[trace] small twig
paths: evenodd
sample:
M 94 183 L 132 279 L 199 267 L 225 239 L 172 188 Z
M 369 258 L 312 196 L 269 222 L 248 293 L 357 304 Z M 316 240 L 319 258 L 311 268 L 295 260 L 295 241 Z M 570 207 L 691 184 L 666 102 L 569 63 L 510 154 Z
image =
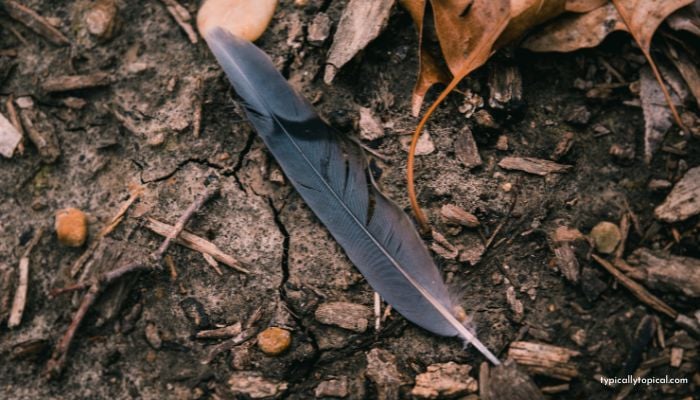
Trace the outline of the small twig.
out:
M 26 304 L 28 288 L 29 264 L 29 254 L 41 238 L 43 234 L 43 228 L 39 228 L 32 239 L 27 246 L 19 262 L 19 282 L 16 290 L 7 324 L 8 328 L 14 328 L 20 324 Z
M 189 22 L 191 20 L 191 16 L 188 10 L 181 5 L 175 0 L 160 0 L 164 5 L 175 21 L 183 30 L 187 35 L 189 39 L 192 44 L 196 44 L 198 42 L 198 38 L 196 33 L 192 26 Z
M 219 192 L 219 184 L 213 184 L 207 188 L 203 195 L 198 198 L 189 206 L 178 220 L 169 234 L 165 238 L 158 250 L 153 254 L 152 258 L 156 261 L 160 261 L 174 239 L 182 232 L 187 221 L 201 208 L 203 204 L 216 194 Z
M 165 263 L 168 268 L 170 272 L 171 280 L 176 280 L 178 276 L 178 274 L 174 261 L 170 255 L 165 255 L 164 259 Z
M 202 108 L 204 89 L 204 82 L 201 78 L 197 78 L 196 87 L 193 115 L 193 120 L 192 125 L 193 135 L 196 139 L 199 137 L 201 132 L 202 112 Z
M 17 130 L 21 134 L 23 138 L 26 136 L 20 119 L 19 114 L 16 109 L 14 103 L 14 95 L 10 94 L 6 102 L 6 107 L 9 119 L 11 123 Z M 18 154 L 24 154 L 24 139 L 22 139 L 18 145 L 16 150 Z
M 180 244 L 197 252 L 209 254 L 216 260 L 221 263 L 242 273 L 249 274 L 250 272 L 242 266 L 241 262 L 219 249 L 216 245 L 198 236 L 183 230 L 180 235 L 175 241 Z M 145 225 L 146 228 L 161 236 L 165 236 L 172 231 L 173 227 L 169 225 L 152 218 L 147 218 Z
M 484 245 L 484 253 L 487 251 L 492 243 L 506 223 L 510 218 L 517 202 L 518 197 L 518 193 L 517 188 L 513 195 L 513 199 L 509 207 L 509 209 L 506 215 L 496 228 L 493 233 L 488 239 Z M 516 183 L 517 186 L 519 186 L 519 179 Z
M 375 332 L 379 332 L 381 328 L 381 301 L 382 303 L 381 297 L 378 292 L 374 292 L 374 305 L 375 327 Z
M 220 268 L 219 269 L 218 263 L 212 256 L 206 253 L 200 253 L 210 267 L 219 275 L 223 275 L 223 273 Z
M 13 0 L 4 0 L 4 9 L 8 14 L 11 17 L 24 25 L 36 33 L 42 36 L 55 45 L 66 45 L 70 44 L 69 39 L 62 33 L 50 24 L 48 21 L 33 10 Z
M 625 275 L 606 260 L 594 254 L 590 254 L 592 258 L 614 276 L 618 281 L 635 295 L 638 299 L 652 308 L 666 315 L 675 320 L 679 313 L 661 300 L 649 292 L 641 285 Z

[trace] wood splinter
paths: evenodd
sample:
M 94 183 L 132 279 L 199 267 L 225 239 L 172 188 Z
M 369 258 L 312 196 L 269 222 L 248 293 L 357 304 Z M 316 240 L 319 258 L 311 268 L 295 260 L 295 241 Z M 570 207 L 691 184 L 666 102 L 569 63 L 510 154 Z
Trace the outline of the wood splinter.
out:
M 43 234 L 43 228 L 39 228 L 30 242 L 27 246 L 24 253 L 19 262 L 19 280 L 12 305 L 7 324 L 8 328 L 13 328 L 18 326 L 21 322 L 26 303 L 28 288 L 29 266 L 29 256 L 31 251 L 41 238 Z

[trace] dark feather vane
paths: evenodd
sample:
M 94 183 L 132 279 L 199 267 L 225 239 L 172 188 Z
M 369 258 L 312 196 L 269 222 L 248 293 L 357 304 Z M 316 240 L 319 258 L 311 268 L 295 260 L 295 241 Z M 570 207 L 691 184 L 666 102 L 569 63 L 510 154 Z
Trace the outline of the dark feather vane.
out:
M 268 56 L 250 42 L 238 38 L 219 28 L 213 28 L 205 34 L 206 41 L 227 75 L 237 94 L 243 99 L 248 117 L 296 190 L 343 248 L 350 259 L 376 291 L 404 317 L 427 330 L 442 336 L 458 336 L 472 344 L 486 357 L 496 365 L 499 361 L 455 316 L 459 307 L 454 304 L 435 264 L 411 222 L 403 212 L 377 189 L 368 174 L 365 159 L 356 145 L 343 139 L 317 115 L 312 106 L 294 90 L 275 68 Z

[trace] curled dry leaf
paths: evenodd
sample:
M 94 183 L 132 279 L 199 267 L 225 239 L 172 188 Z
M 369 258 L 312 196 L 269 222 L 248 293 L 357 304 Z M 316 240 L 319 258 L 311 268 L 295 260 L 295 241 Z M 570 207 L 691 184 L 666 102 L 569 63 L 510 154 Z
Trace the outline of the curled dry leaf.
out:
M 567 0 L 565 6 L 565 10 L 569 12 L 580 13 L 586 13 L 590 11 L 594 10 L 608 3 L 608 0 Z
M 197 17 L 197 26 L 201 35 L 205 36 L 206 31 L 216 26 L 221 27 L 228 31 L 234 35 L 252 41 L 258 39 L 264 32 L 271 20 L 277 4 L 277 0 L 258 0 L 254 1 L 242 0 L 206 0 L 199 10 Z

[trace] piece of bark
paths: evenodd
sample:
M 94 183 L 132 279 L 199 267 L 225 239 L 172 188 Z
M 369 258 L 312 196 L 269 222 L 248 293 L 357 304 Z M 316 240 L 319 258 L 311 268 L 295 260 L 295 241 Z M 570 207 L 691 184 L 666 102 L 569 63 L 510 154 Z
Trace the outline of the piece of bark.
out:
M 10 121 L 0 112 L 0 155 L 1 155 L 7 158 L 11 158 L 22 139 L 22 135 Z
M 241 263 L 231 256 L 225 253 L 214 244 L 204 239 L 185 230 L 183 230 L 174 241 L 177 243 L 196 251 L 209 254 L 216 260 L 240 272 L 247 273 L 251 273 L 243 267 Z M 175 227 L 149 217 L 146 222 L 145 227 L 158 234 L 164 236 L 168 235 Z
M 480 226 L 480 223 L 477 217 L 470 213 L 454 205 L 450 204 L 442 205 L 440 212 L 443 219 L 446 223 L 451 224 L 458 225 L 470 228 L 475 228 Z
M 567 381 L 578 376 L 578 371 L 576 365 L 569 360 L 572 358 L 581 354 L 577 351 L 571 350 L 566 348 L 545 344 L 521 341 L 512 342 L 508 351 L 508 358 L 513 360 L 527 370 L 534 374 L 543 375 Z
M 0 326 L 5 319 L 9 310 L 10 302 L 9 303 L 10 298 L 13 274 L 12 269 L 6 264 L 0 262 Z
M 667 104 L 663 93 L 650 68 L 646 66 L 640 70 L 640 91 L 639 95 L 641 100 L 645 123 L 644 142 L 644 160 L 646 164 L 650 163 L 653 156 L 660 147 L 667 132 L 671 127 L 673 123 L 673 117 L 670 109 Z M 672 94 L 674 102 L 678 100 L 674 93 Z
M 590 256 L 600 265 L 613 275 L 618 281 L 635 295 L 638 299 L 652 308 L 674 319 L 678 318 L 679 313 L 655 296 L 647 291 L 644 287 L 625 275 L 610 263 L 594 254 Z
M 518 67 L 514 64 L 495 63 L 490 72 L 488 85 L 490 90 L 488 102 L 491 108 L 502 109 L 509 107 L 518 107 L 522 102 L 522 77 Z
M 43 162 L 49 164 L 54 162 L 61 156 L 61 151 L 55 131 L 53 126 L 48 119 L 45 114 L 35 108 L 27 108 L 20 111 L 20 117 L 23 126 L 29 138 L 35 146 Z
M 360 107 L 359 112 L 359 121 L 360 137 L 361 139 L 370 141 L 378 139 L 384 136 L 384 129 L 379 118 L 375 116 L 373 112 L 370 108 Z
M 398 369 L 396 358 L 393 354 L 385 350 L 375 348 L 367 353 L 367 368 L 365 374 L 376 386 L 378 400 L 394 400 L 399 398 L 399 389 L 405 379 Z
M 320 12 L 314 16 L 314 18 L 308 28 L 307 39 L 310 44 L 314 45 L 319 46 L 323 44 L 330 34 L 331 28 L 331 19 L 326 13 Z
M 644 282 L 645 285 L 653 289 L 677 292 L 689 297 L 694 298 L 700 297 L 700 260 L 694 258 L 669 255 L 663 252 L 641 248 L 634 251 L 628 259 L 629 264 L 637 267 L 626 274 L 636 280 Z
M 335 33 L 326 64 L 324 75 L 324 83 L 330 84 L 339 70 L 370 42 L 380 34 L 387 25 L 395 0 L 378 0 L 374 1 L 358 0 L 350 0 L 344 10 Z
M 242 324 L 239 322 L 235 323 L 235 324 L 220 328 L 209 330 L 205 330 L 197 332 L 198 333 L 194 336 L 198 339 L 218 339 L 234 337 L 242 332 Z
M 467 263 L 472 266 L 478 264 L 486 249 L 486 247 L 479 236 L 475 233 L 467 232 L 465 239 L 463 241 L 464 245 L 458 246 L 460 253 L 458 259 L 459 262 L 463 263 Z
M 470 365 L 463 365 L 452 362 L 429 365 L 426 372 L 416 376 L 416 382 L 414 387 L 411 392 L 414 397 L 427 399 L 448 398 L 460 396 L 476 392 L 478 388 L 478 382 L 472 377 L 468 375 L 472 368 Z
M 349 330 L 360 333 L 365 332 L 368 326 L 372 314 L 369 308 L 359 304 L 344 302 L 329 302 L 319 305 L 315 312 L 315 319 L 324 324 L 337 326 Z
M 580 266 L 574 250 L 573 242 L 584 239 L 580 231 L 563 226 L 561 226 L 550 233 L 550 246 L 555 256 L 556 264 L 559 270 L 564 276 L 568 280 L 573 283 L 578 283 L 580 276 Z
M 666 53 L 683 78 L 686 83 L 688 88 L 695 98 L 697 104 L 700 108 L 700 71 L 697 66 L 686 53 L 678 51 L 669 45 L 667 49 Z M 700 18 L 698 18 L 698 24 L 700 24 Z
M 573 166 L 560 164 L 547 160 L 528 157 L 505 157 L 498 163 L 499 167 L 509 170 L 516 170 L 542 176 L 545 176 L 552 173 L 563 173 L 568 171 Z
M 109 85 L 111 82 L 111 74 L 106 72 L 96 72 L 86 75 L 65 75 L 50 77 L 42 83 L 42 88 L 43 90 L 50 93 L 55 92 L 60 92 L 83 89 Z
M 70 44 L 69 39 L 62 33 L 48 22 L 48 21 L 33 10 L 13 0 L 5 0 L 2 6 L 9 16 L 23 24 L 36 33 L 42 36 L 55 45 L 66 45 Z
M 529 376 L 518 368 L 517 364 L 512 360 L 508 360 L 502 364 L 491 369 L 488 376 L 488 385 L 485 392 L 481 394 L 483 400 L 499 400 L 503 399 L 514 400 L 544 400 L 544 397 L 538 388 Z
M 228 388 L 234 398 L 242 397 L 255 399 L 272 398 L 280 396 L 287 390 L 288 386 L 286 382 L 267 378 L 257 371 L 238 371 L 231 374 L 228 383 Z
M 574 132 L 565 132 L 557 144 L 553 152 L 550 157 L 553 161 L 557 161 L 568 153 L 572 146 L 574 141 Z
M 443 258 L 450 260 L 455 260 L 459 253 L 459 249 L 457 248 L 444 237 L 440 232 L 433 230 L 432 232 L 433 242 L 430 249 Z
M 661 205 L 656 208 L 654 212 L 656 218 L 665 222 L 672 223 L 682 221 L 700 213 L 700 167 L 696 167 L 687 171 L 681 180 L 677 182 L 672 190 Z
M 483 163 L 479 153 L 477 145 L 474 139 L 472 131 L 468 126 L 464 126 L 457 135 L 454 142 L 454 150 L 457 158 L 466 168 L 471 169 L 481 165 Z
M 343 398 L 347 397 L 349 393 L 348 386 L 348 378 L 345 376 L 341 376 L 336 379 L 332 379 L 323 381 L 317 386 L 314 392 L 316 398 L 323 398 L 328 397 L 339 398 Z

